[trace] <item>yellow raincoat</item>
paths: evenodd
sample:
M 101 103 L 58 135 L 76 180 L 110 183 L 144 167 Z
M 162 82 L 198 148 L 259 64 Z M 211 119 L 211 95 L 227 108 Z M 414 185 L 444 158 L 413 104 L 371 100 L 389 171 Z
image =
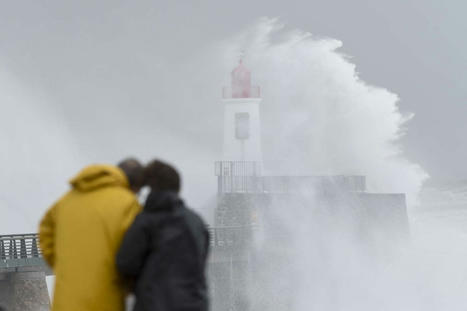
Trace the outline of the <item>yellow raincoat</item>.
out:
M 116 271 L 115 257 L 125 232 L 141 209 L 136 197 L 130 190 L 127 178 L 118 167 L 107 165 L 92 165 L 81 171 L 76 177 L 71 180 L 72 189 L 49 209 L 40 224 L 40 245 L 45 259 L 52 268 L 56 277 L 55 282 L 54 298 L 52 306 L 52 311 L 124 311 L 125 288 Z

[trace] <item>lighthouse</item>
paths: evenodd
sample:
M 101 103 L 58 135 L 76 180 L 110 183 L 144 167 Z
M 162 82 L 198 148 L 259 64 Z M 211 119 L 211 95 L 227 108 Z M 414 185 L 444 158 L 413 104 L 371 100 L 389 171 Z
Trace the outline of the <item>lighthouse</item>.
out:
M 223 88 L 222 102 L 224 107 L 223 154 L 221 161 L 216 162 L 216 176 L 218 176 L 218 189 L 219 193 L 251 192 L 256 190 L 256 177 L 261 176 L 262 166 L 262 156 L 260 122 L 260 104 L 262 100 L 260 94 L 260 87 L 251 85 L 251 73 L 240 59 L 238 66 L 231 73 L 231 86 Z
M 405 200 L 405 194 L 381 193 L 367 193 L 365 176 L 348 175 L 326 176 L 303 175 L 299 176 L 287 175 L 273 175 L 271 171 L 262 174 L 262 160 L 260 121 L 260 105 L 262 101 L 259 87 L 251 86 L 251 73 L 241 61 L 231 73 L 231 85 L 223 89 L 222 103 L 224 107 L 223 148 L 223 159 L 215 163 L 215 171 L 218 181 L 217 199 L 214 211 L 214 225 L 211 229 L 211 242 L 212 250 L 209 263 L 210 288 L 212 300 L 212 309 L 219 311 L 240 311 L 251 310 L 258 305 L 263 309 L 277 309 L 278 304 L 286 306 L 290 299 L 287 295 L 268 301 L 261 298 L 259 305 L 251 293 L 250 289 L 276 281 L 277 275 L 269 269 L 267 273 L 261 268 L 268 265 L 270 258 L 279 258 L 278 264 L 286 264 L 281 260 L 291 241 L 284 239 L 280 229 L 281 221 L 277 216 L 280 211 L 296 217 L 297 224 L 307 220 L 307 225 L 319 228 L 322 223 L 334 224 L 337 217 L 340 223 L 335 226 L 339 233 L 345 231 L 352 241 L 357 240 L 365 253 L 374 249 L 376 254 L 390 254 L 399 249 L 387 247 L 387 241 L 405 241 L 409 231 Z M 299 219 L 308 204 L 310 211 L 310 219 Z M 311 199 L 307 193 L 314 194 Z M 262 243 L 253 243 L 260 239 Z M 349 208 L 341 208 L 347 204 Z M 398 242 L 393 245 L 403 245 Z
M 260 123 L 260 104 L 262 100 L 260 96 L 260 87 L 251 85 L 251 73 L 240 59 L 238 66 L 231 72 L 231 86 L 223 89 L 224 120 L 223 143 L 223 161 L 233 161 L 252 162 L 261 163 L 262 159 Z

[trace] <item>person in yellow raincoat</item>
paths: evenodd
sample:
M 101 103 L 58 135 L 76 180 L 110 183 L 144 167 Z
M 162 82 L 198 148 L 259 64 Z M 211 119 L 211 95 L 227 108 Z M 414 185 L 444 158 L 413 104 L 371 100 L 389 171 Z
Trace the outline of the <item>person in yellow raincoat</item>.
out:
M 115 257 L 125 233 L 141 209 L 136 196 L 144 181 L 144 168 L 137 160 L 127 159 L 117 166 L 107 165 L 92 165 L 85 168 L 70 181 L 71 189 L 48 210 L 40 223 L 39 234 L 40 245 L 44 259 L 53 269 L 55 276 L 55 286 L 51 311 L 123 311 L 125 307 L 125 285 L 120 278 L 116 268 Z

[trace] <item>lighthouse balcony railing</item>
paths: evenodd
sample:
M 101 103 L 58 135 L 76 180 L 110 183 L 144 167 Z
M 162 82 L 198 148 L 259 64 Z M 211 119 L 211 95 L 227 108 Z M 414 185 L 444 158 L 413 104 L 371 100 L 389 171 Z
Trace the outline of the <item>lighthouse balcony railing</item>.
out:
M 261 91 L 259 86 L 251 86 L 251 87 L 239 89 L 234 88 L 230 87 L 224 87 L 222 91 L 222 97 L 225 99 L 231 99 L 252 98 L 260 98 L 261 96 Z
M 215 164 L 215 175 L 218 176 L 261 176 L 261 163 L 256 161 L 216 161 Z

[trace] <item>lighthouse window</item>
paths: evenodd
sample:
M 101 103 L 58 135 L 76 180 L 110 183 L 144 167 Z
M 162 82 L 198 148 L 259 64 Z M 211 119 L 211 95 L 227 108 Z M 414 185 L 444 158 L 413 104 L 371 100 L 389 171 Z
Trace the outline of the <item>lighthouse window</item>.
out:
M 250 135 L 250 131 L 249 126 L 250 128 L 249 121 L 249 113 L 241 112 L 243 113 L 236 113 L 235 116 L 235 126 L 236 124 L 235 130 L 235 134 L 237 139 L 244 140 L 248 139 Z

